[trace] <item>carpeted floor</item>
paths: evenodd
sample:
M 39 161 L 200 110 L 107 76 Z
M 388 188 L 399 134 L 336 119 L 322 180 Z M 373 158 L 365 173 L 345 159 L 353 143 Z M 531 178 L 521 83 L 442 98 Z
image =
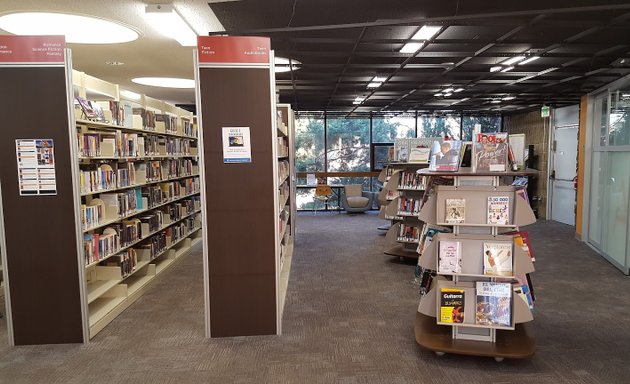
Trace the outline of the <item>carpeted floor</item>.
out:
M 574 239 L 572 227 L 552 222 L 541 222 L 529 227 L 539 270 L 532 276 L 538 299 L 533 327 L 537 338 L 537 354 L 530 360 L 509 360 L 499 363 L 490 358 L 450 355 L 439 357 L 418 347 L 413 337 L 413 325 L 418 299 L 413 280 L 413 265 L 383 255 L 382 251 L 390 245 L 376 228 L 384 222 L 372 214 L 333 214 L 300 215 L 284 321 L 284 335 L 205 340 L 203 324 L 201 251 L 200 247 L 176 265 L 139 300 L 86 345 L 62 345 L 6 347 L 5 319 L 0 319 L 0 383 L 152 383 L 434 383 L 502 384 L 515 383 L 557 384 L 630 383 L 630 280 L 584 245 Z

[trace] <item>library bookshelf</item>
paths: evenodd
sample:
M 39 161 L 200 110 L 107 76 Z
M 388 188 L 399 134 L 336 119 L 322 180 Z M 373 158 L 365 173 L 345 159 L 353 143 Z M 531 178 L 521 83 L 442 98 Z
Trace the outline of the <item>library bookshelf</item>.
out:
M 386 169 L 390 175 L 387 183 L 379 194 L 379 202 L 387 204 L 382 210 L 382 218 L 391 219 L 392 223 L 386 235 L 386 239 L 398 243 L 393 247 L 388 249 L 384 252 L 386 255 L 398 257 L 402 259 L 418 259 L 417 249 L 419 237 L 423 223 L 419 218 L 420 209 L 422 204 L 425 188 L 426 177 L 417 173 L 419 169 L 427 168 L 428 164 L 418 163 L 389 163 Z
M 9 86 L 0 91 L 3 114 L 12 115 L 8 122 L 12 127 L 0 141 L 4 154 L 0 175 L 3 189 L 1 211 L 8 224 L 1 239 L 7 278 L 7 315 L 11 345 L 87 342 L 137 299 L 159 275 L 191 249 L 201 238 L 201 210 L 197 135 L 192 113 L 140 94 L 137 100 L 125 98 L 116 85 L 72 69 L 71 54 L 59 37 L 31 37 L 11 36 L 9 43 L 15 52 L 28 52 L 40 45 L 59 48 L 59 60 L 43 62 L 0 63 L 0 79 Z M 29 156 L 27 142 L 36 142 L 37 165 L 47 165 L 48 173 L 38 170 L 39 182 L 32 183 L 32 171 L 23 160 Z M 40 299 L 32 300 L 35 291 Z
M 530 288 L 528 274 L 535 272 L 531 254 L 519 241 L 519 228 L 534 223 L 536 220 L 527 200 L 518 188 L 508 185 L 501 185 L 501 179 L 534 175 L 536 171 L 528 170 L 517 172 L 474 173 L 469 168 L 462 168 L 457 172 L 433 172 L 423 169 L 418 173 L 429 177 L 448 177 L 453 179 L 453 185 L 435 185 L 432 193 L 422 208 L 419 218 L 428 224 L 451 228 L 452 233 L 437 233 L 419 257 L 418 264 L 425 271 L 433 271 L 435 275 L 427 291 L 421 297 L 415 322 L 415 337 L 419 345 L 440 355 L 448 353 L 494 357 L 498 361 L 508 358 L 526 358 L 535 354 L 535 342 L 528 323 L 533 321 L 532 303 L 526 294 L 532 292 L 523 288 L 524 280 Z M 504 271 L 500 273 L 490 268 L 495 266 L 496 249 L 502 249 Z M 482 289 L 490 287 L 500 293 L 500 299 L 489 300 Z M 500 223 L 496 221 L 490 212 L 498 208 L 502 211 Z M 451 208 L 456 208 L 462 216 L 454 219 L 449 214 Z M 450 296 L 454 293 L 461 296 Z

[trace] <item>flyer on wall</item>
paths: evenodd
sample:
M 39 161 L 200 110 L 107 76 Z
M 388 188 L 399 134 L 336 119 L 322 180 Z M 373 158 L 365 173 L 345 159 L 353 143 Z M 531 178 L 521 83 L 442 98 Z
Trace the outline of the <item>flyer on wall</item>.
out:
M 57 195 L 54 150 L 54 143 L 52 139 L 16 139 L 16 152 L 18 172 L 19 190 L 21 196 L 52 195 Z
M 223 151 L 224 163 L 252 163 L 251 154 L 250 127 L 222 127 L 222 133 Z

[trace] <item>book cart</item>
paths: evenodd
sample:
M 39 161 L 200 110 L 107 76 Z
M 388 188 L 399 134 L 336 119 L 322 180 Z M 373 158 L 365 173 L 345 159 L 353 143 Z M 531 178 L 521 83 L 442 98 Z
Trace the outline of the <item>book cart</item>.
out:
M 426 168 L 429 164 L 419 163 L 394 163 L 386 169 L 391 169 L 389 180 L 379 195 L 379 201 L 386 204 L 381 213 L 383 218 L 392 220 L 392 224 L 386 235 L 386 239 L 397 242 L 397 245 L 385 251 L 386 255 L 395 256 L 402 259 L 407 258 L 414 259 L 418 258 L 417 248 L 420 234 L 422 227 L 422 223 L 418 218 L 425 189 L 425 176 L 417 173 L 418 169 Z
M 515 236 L 508 233 L 535 222 L 535 217 L 525 197 L 513 186 L 500 185 L 502 177 L 530 176 L 536 174 L 534 170 L 499 172 L 474 173 L 468 168 L 460 168 L 459 172 L 431 172 L 427 170 L 418 171 L 419 175 L 430 177 L 440 176 L 453 178 L 453 186 L 438 185 L 422 208 L 419 218 L 427 223 L 452 228 L 452 233 L 438 233 L 420 257 L 418 263 L 422 268 L 437 272 L 427 293 L 421 297 L 415 322 L 415 337 L 419 345 L 440 355 L 447 353 L 494 357 L 498 362 L 506 358 L 527 358 L 535 353 L 535 342 L 527 323 L 533 320 L 533 314 L 524 296 L 514 293 L 511 288 L 509 293 L 510 311 L 508 323 L 498 324 L 485 324 L 479 321 L 476 287 L 479 282 L 509 282 L 534 271 L 533 263 L 528 253 L 515 242 Z M 484 274 L 484 246 L 491 242 L 511 249 L 511 265 L 508 271 L 500 276 Z M 453 289 L 463 293 L 463 317 L 454 322 L 443 322 L 441 316 L 441 293 Z M 440 244 L 458 242 L 460 268 L 448 273 L 439 271 Z M 487 224 L 488 198 L 508 198 L 508 222 L 504 224 Z M 447 199 L 465 199 L 465 216 L 460 223 L 446 222 Z

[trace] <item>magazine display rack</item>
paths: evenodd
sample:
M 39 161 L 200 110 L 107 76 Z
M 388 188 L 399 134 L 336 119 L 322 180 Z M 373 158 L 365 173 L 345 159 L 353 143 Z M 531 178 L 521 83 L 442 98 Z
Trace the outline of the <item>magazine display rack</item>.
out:
M 380 209 L 378 217 L 384 220 L 388 220 L 391 222 L 377 228 L 380 230 L 388 231 L 395 223 L 399 222 L 402 218 L 395 216 L 389 216 L 385 211 L 386 208 L 398 193 L 397 192 L 396 184 L 389 182 L 396 169 L 395 164 L 389 163 L 379 172 L 378 180 L 381 184 L 380 190 L 377 198 L 379 203 Z
M 420 212 L 419 219 L 427 223 L 452 228 L 452 233 L 438 233 L 421 255 L 418 263 L 423 269 L 437 271 L 429 290 L 421 297 L 415 323 L 415 337 L 419 345 L 440 355 L 448 353 L 494 357 L 498 362 L 506 358 L 527 358 L 535 353 L 535 343 L 526 324 L 534 319 L 527 295 L 515 293 L 514 288 L 528 274 L 535 270 L 531 257 L 516 240 L 518 228 L 534 223 L 536 219 L 525 197 L 517 187 L 500 185 L 501 178 L 532 175 L 535 171 L 488 173 L 474 173 L 464 167 L 458 172 L 432 172 L 420 169 L 419 174 L 427 176 L 452 176 L 454 186 L 437 185 Z M 503 270 L 497 268 L 498 263 L 492 256 L 499 249 L 506 265 Z M 501 201 L 503 212 L 499 218 L 488 214 L 498 207 L 494 201 Z M 460 210 L 456 219 L 447 216 L 447 209 Z M 487 289 L 494 290 L 488 297 Z M 502 289 L 504 295 L 495 294 Z
M 388 204 L 382 210 L 383 217 L 392 220 L 392 224 L 386 235 L 387 239 L 398 244 L 384 252 L 387 255 L 403 258 L 418 259 L 417 249 L 419 237 L 422 227 L 422 222 L 418 219 L 425 189 L 425 182 L 426 177 L 417 173 L 418 169 L 426 168 L 428 164 L 414 163 L 401 163 L 393 165 L 393 171 L 386 186 L 379 195 L 379 202 Z

